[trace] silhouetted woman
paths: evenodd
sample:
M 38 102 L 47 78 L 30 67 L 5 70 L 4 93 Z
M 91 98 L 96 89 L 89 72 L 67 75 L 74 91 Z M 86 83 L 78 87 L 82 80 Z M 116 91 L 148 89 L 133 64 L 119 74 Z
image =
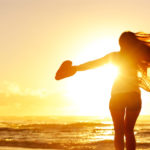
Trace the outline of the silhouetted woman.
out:
M 119 67 L 119 74 L 114 83 L 112 89 L 111 93 L 111 97 L 109 106 L 114 126 L 115 132 L 115 146 L 116 150 L 124 150 L 124 134 L 126 139 L 126 150 L 135 150 L 136 144 L 134 133 L 134 128 L 136 121 L 141 109 L 141 96 L 140 87 L 145 90 L 150 92 L 150 81 L 147 75 L 147 68 L 150 67 L 150 35 L 142 33 L 125 32 L 121 34 L 119 40 L 120 48 L 120 52 L 114 52 L 110 53 L 99 59 L 88 62 L 77 66 L 72 66 L 72 61 L 65 61 L 61 66 L 59 70 L 57 71 L 55 79 L 58 80 L 74 75 L 78 71 L 83 71 L 101 66 L 104 64 L 111 62 Z M 111 71 L 110 74 L 111 76 Z
M 115 133 L 115 137 L 114 141 L 116 150 L 124 150 L 124 134 L 126 139 L 126 150 L 135 150 L 136 144 L 134 133 L 134 128 L 136 121 L 141 109 L 141 93 L 139 88 L 141 87 L 148 91 L 149 91 L 149 86 L 147 80 L 147 70 L 150 60 L 150 49 L 149 44 L 147 40 L 150 36 L 149 34 L 137 33 L 129 32 L 125 32 L 121 34 L 119 40 L 120 48 L 120 52 L 114 52 L 110 53 L 103 57 L 99 59 L 95 60 L 76 66 L 72 66 L 72 70 L 77 71 L 83 71 L 95 68 L 107 63 L 112 62 L 116 64 L 119 68 L 119 75 L 116 79 L 113 85 L 112 89 L 110 102 L 109 106 L 114 126 Z M 111 77 L 111 71 L 110 74 Z

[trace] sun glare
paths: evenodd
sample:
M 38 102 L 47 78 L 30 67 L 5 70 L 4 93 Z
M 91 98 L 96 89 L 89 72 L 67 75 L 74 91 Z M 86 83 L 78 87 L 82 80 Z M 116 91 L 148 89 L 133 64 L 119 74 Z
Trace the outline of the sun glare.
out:
M 110 92 L 112 84 L 117 75 L 118 71 L 117 67 L 111 64 L 107 64 L 109 65 L 106 65 L 97 69 L 92 70 L 88 71 L 82 72 L 77 73 L 76 76 L 73 77 L 68 79 L 67 82 L 67 94 L 68 96 L 78 108 L 78 115 L 86 115 L 91 116 L 89 115 L 98 116 L 96 115 L 104 116 L 106 115 L 107 116 L 109 112 L 108 109 L 108 104 L 110 96 Z

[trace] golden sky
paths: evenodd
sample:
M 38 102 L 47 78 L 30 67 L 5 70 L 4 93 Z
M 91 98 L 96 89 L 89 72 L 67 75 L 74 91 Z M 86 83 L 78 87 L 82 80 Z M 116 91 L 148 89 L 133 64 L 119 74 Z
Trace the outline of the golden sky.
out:
M 88 71 L 83 73 L 79 73 L 74 77 L 60 81 L 55 81 L 54 79 L 55 73 L 62 61 L 67 59 L 72 60 L 76 65 L 92 59 L 98 58 L 112 51 L 119 51 L 118 38 L 122 32 L 128 30 L 135 32 L 143 31 L 144 32 L 150 33 L 150 23 L 149 19 L 150 9 L 149 10 L 150 1 L 146 0 L 62 0 L 0 0 L 0 57 L 0 76 L 0 115 L 98 115 L 102 116 L 109 115 L 108 103 L 111 90 L 112 78 L 103 90 L 102 86 L 110 76 L 106 76 L 108 70 L 114 72 L 108 67 L 100 68 L 93 71 Z M 142 114 L 150 114 L 149 108 L 150 106 L 150 94 L 142 91 L 143 105 Z

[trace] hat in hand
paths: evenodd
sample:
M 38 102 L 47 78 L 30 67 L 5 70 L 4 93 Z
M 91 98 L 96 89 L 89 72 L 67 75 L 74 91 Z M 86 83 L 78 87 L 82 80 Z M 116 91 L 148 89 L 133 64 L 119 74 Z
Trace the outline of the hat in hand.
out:
M 69 77 L 75 74 L 76 72 L 75 66 L 74 68 L 72 65 L 72 61 L 68 60 L 67 60 L 63 62 L 56 73 L 55 79 L 58 80 L 65 79 L 63 78 Z

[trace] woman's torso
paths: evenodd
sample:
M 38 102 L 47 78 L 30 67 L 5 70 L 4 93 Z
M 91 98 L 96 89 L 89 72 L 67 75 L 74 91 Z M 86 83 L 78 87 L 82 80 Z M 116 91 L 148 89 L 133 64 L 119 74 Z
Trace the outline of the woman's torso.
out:
M 133 60 L 132 57 L 126 56 L 120 53 L 116 53 L 115 60 L 114 58 L 113 62 L 116 63 L 119 69 L 119 71 L 118 76 L 114 82 L 112 89 L 111 95 L 112 93 L 112 95 L 122 93 L 128 93 L 135 92 L 140 93 L 139 84 L 138 85 L 137 69 L 137 65 L 136 61 Z

